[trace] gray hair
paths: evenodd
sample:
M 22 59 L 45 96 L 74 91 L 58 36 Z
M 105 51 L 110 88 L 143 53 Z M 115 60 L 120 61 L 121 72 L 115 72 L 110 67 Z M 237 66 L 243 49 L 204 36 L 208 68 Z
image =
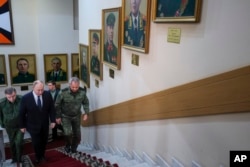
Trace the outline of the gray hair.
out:
M 33 86 L 34 88 L 37 84 L 41 84 L 40 83 L 44 85 L 43 81 L 39 80 L 37 80 L 33 82 Z
M 60 58 L 56 57 L 55 57 L 51 59 L 51 63 L 54 63 L 52 62 L 56 60 L 59 61 L 60 65 L 62 63 Z
M 10 88 L 6 88 L 4 92 L 4 93 L 9 95 L 13 93 L 16 93 L 16 89 L 13 87 L 8 87 Z
M 80 81 L 78 77 L 72 77 L 71 79 L 70 77 L 69 84 L 71 84 L 73 82 L 80 83 Z

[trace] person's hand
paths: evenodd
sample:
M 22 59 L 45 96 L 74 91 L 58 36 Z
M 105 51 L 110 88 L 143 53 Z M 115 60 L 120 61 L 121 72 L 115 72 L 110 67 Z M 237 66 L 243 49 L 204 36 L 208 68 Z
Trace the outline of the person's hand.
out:
M 26 128 L 24 128 L 20 129 L 21 132 L 24 133 L 26 132 Z
M 51 123 L 50 126 L 52 129 L 55 127 L 56 123 Z
M 88 115 L 86 114 L 84 114 L 83 117 L 83 121 L 86 121 L 88 119 Z
M 57 118 L 56 121 L 56 123 L 60 125 L 61 123 L 61 118 Z

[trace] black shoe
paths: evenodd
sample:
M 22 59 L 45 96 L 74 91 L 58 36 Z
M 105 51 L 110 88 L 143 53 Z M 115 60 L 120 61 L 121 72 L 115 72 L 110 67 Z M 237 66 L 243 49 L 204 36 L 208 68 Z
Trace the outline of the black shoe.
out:
M 40 162 L 40 160 L 39 159 L 35 159 L 35 164 L 39 164 Z
M 17 161 L 16 160 L 12 160 L 11 163 L 12 164 L 16 163 Z
M 41 157 L 40 160 L 40 162 L 46 162 L 46 161 L 45 157 Z
M 77 153 L 77 151 L 72 149 L 71 152 L 73 153 Z
M 67 152 L 65 153 L 70 153 L 71 149 L 70 151 L 70 147 L 67 147 L 67 146 L 63 149 Z

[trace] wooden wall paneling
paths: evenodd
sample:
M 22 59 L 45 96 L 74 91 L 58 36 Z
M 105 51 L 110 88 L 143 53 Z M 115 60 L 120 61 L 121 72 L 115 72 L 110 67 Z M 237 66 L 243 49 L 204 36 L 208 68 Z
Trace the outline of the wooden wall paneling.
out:
M 131 100 L 107 107 L 96 110 L 90 113 L 88 121 L 82 123 L 83 126 L 90 126 L 99 125 L 120 123 L 153 120 L 175 118 L 181 117 L 200 116 L 216 114 L 247 112 L 250 112 L 250 66 L 249 66 L 238 69 L 190 83 L 165 90 Z

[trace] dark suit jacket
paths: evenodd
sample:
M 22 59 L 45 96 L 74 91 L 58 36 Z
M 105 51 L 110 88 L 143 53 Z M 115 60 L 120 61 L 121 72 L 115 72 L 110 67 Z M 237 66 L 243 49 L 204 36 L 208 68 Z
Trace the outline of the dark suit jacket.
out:
M 39 133 L 41 128 L 45 128 L 49 129 L 49 121 L 55 123 L 55 111 L 54 102 L 49 92 L 45 91 L 42 95 L 42 99 L 43 103 L 42 106 L 42 110 L 39 110 L 34 97 L 32 91 L 23 96 L 23 97 L 21 101 L 20 110 L 19 108 L 20 120 L 20 128 L 26 128 L 28 132 L 33 133 Z

